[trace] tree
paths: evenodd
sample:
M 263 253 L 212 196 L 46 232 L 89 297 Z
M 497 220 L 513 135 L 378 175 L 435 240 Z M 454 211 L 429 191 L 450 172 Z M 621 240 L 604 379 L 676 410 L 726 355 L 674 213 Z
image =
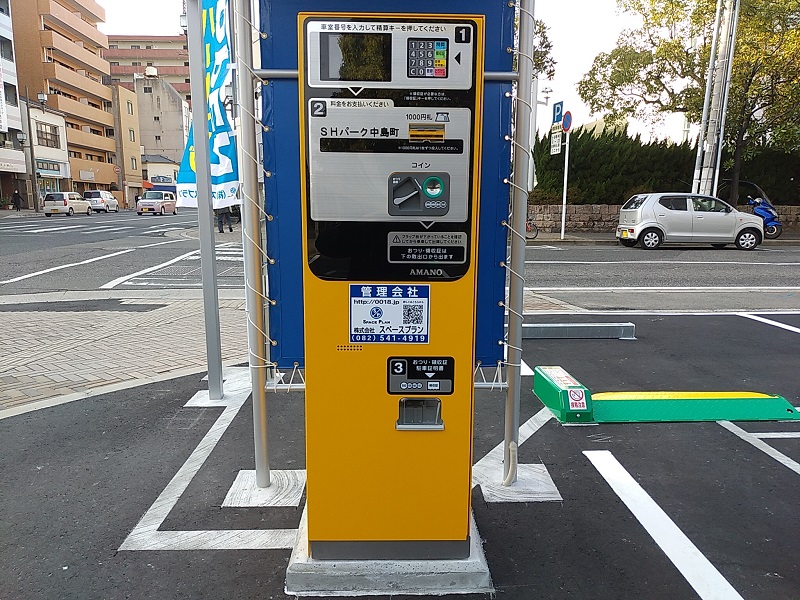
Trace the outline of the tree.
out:
M 619 10 L 639 16 L 643 22 L 639 28 L 623 31 L 613 51 L 597 55 L 590 70 L 579 83 L 578 92 L 594 113 L 603 113 L 607 122 L 618 122 L 630 117 L 652 122 L 669 113 L 684 113 L 691 122 L 700 123 L 709 58 L 716 0 L 618 0 Z M 725 131 L 725 164 L 736 188 L 743 160 L 763 147 L 777 147 L 793 152 L 800 150 L 800 0 L 742 0 Z

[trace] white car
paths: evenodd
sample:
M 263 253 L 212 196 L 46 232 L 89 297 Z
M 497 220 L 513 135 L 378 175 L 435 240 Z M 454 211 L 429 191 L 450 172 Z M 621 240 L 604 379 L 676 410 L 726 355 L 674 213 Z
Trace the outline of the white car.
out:
M 150 190 L 145 192 L 142 196 L 137 196 L 137 205 L 136 210 L 138 215 L 146 214 L 163 215 L 169 213 L 176 215 L 177 211 L 175 195 L 171 192 L 157 191 Z
M 79 194 L 74 192 L 51 192 L 45 196 L 43 204 L 43 210 L 46 217 L 49 217 L 54 214 L 63 214 L 70 217 L 76 213 L 83 213 L 90 217 L 93 213 L 91 203 Z
M 761 218 L 745 212 L 741 212 L 729 204 L 715 197 L 684 193 L 668 192 L 635 195 L 621 207 L 616 237 L 623 246 L 633 247 L 638 244 L 645 249 L 656 249 L 664 243 L 707 243 L 716 248 L 722 248 L 733 243 L 741 250 L 753 250 L 764 240 L 763 223 Z
M 117 200 L 111 192 L 100 190 L 91 190 L 83 192 L 83 198 L 91 202 L 92 208 L 96 213 L 102 211 L 107 213 L 113 210 L 115 212 L 119 212 L 119 204 Z

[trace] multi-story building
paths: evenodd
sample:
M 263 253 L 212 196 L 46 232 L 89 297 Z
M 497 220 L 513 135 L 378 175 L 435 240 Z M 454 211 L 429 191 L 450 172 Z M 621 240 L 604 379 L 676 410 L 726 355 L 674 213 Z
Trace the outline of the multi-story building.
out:
M 145 155 L 142 156 L 143 167 L 144 187 L 150 189 L 175 192 L 178 173 L 180 163 L 162 155 Z
M 141 144 L 144 148 L 143 154 L 164 156 L 180 164 L 189 134 L 190 113 L 188 104 L 172 85 L 159 76 L 154 67 L 149 67 L 148 75 L 136 76 L 134 83 L 139 113 L 139 126 L 141 133 Z
M 116 188 L 121 191 L 123 200 L 121 204 L 128 208 L 135 207 L 135 198 L 142 193 L 142 171 L 143 167 L 141 155 L 141 137 L 139 125 L 139 112 L 136 93 L 118 85 L 112 85 L 114 113 L 116 121 L 115 126 L 118 133 L 116 137 L 117 145 L 117 164 L 120 168 Z
M 14 40 L 9 0 L 0 0 L 0 198 L 10 199 L 15 190 L 19 190 L 24 198 L 28 198 L 27 190 L 25 157 L 21 141 L 22 124 L 17 83 L 17 71 Z M 28 206 L 33 206 L 30 197 Z
M 186 36 L 147 36 L 112 35 L 108 36 L 109 48 L 102 53 L 110 63 L 112 81 L 134 90 L 134 76 L 144 76 L 146 67 L 156 67 L 160 77 L 171 84 L 178 92 L 184 100 L 190 101 L 189 62 Z
M 48 192 L 71 191 L 70 170 L 66 136 L 66 121 L 63 113 L 47 108 L 45 102 L 24 99 L 20 104 L 22 115 L 22 123 L 27 140 L 33 144 L 33 159 L 36 165 L 36 180 L 39 198 L 43 198 Z M 26 155 L 26 171 L 30 174 L 30 146 Z
M 114 165 L 116 158 L 115 125 L 110 84 L 110 67 L 101 52 L 108 47 L 107 37 L 98 31 L 97 25 L 105 20 L 105 10 L 94 0 L 12 0 L 11 11 L 17 49 L 19 84 L 21 89 L 28 88 L 32 98 L 43 92 L 48 95 L 48 105 L 63 113 L 66 121 L 68 150 L 73 189 L 80 192 L 90 189 L 110 189 L 118 180 Z

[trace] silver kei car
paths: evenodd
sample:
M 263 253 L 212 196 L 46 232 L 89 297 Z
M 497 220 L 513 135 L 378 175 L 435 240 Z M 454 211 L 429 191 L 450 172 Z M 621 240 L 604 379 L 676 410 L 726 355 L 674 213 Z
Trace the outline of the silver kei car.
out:
M 634 195 L 621 207 L 616 237 L 623 246 L 633 247 L 638 244 L 645 249 L 655 249 L 664 244 L 681 243 L 710 244 L 717 249 L 733 243 L 741 250 L 753 250 L 763 241 L 763 222 L 761 218 L 738 210 L 729 204 L 715 197 L 686 193 L 666 192 Z

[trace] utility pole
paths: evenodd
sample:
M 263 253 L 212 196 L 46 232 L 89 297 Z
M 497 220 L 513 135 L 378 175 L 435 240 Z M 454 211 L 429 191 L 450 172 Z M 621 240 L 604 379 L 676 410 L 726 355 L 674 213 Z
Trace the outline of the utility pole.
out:
M 716 195 L 718 184 L 727 107 L 741 0 L 718 0 L 706 87 L 704 106 L 697 146 L 697 154 L 692 189 L 693 193 L 708 195 Z
M 31 166 L 31 170 L 29 175 L 31 188 L 32 201 L 34 205 L 34 209 L 36 213 L 40 213 L 39 202 L 37 168 L 34 147 L 34 132 L 32 127 L 31 110 L 31 105 L 28 86 L 26 84 L 25 88 L 26 108 L 28 131 L 28 140 Z

